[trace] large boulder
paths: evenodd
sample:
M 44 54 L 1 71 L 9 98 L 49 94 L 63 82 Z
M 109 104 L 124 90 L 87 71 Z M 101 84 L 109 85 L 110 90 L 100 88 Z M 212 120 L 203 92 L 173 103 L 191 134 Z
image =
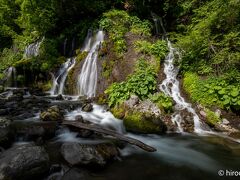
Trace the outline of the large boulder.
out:
M 120 105 L 112 109 L 111 110 L 115 117 L 122 119 L 127 131 L 129 131 L 137 133 L 151 133 L 160 134 L 164 133 L 168 130 L 174 126 L 167 118 L 163 118 L 163 117 L 159 108 L 153 103 L 149 100 L 141 101 L 140 100 L 137 96 L 131 96 L 131 98 Z
M 41 120 L 44 121 L 62 121 L 64 118 L 63 114 L 58 107 L 59 106 L 53 106 L 49 108 L 45 111 L 41 112 L 40 117 Z
M 0 154 L 0 179 L 2 180 L 6 180 L 27 179 L 33 179 L 37 177 L 38 178 L 48 171 L 49 167 L 49 159 L 48 155 L 44 149 L 45 148 L 39 147 L 41 146 L 36 146 L 33 144 L 24 144 L 26 145 L 21 145 L 15 146 Z
M 11 146 L 10 145 L 11 143 L 14 139 L 13 133 L 14 134 L 11 128 L 10 127 L 11 121 L 7 119 L 3 118 L 0 118 L 0 146 L 5 147 Z
M 82 144 L 75 142 L 68 142 L 63 144 L 61 148 L 61 152 L 64 158 L 69 164 L 74 165 L 97 165 L 104 166 L 107 162 L 107 161 L 112 159 L 117 156 L 118 156 L 118 149 L 114 145 L 110 143 L 92 144 Z

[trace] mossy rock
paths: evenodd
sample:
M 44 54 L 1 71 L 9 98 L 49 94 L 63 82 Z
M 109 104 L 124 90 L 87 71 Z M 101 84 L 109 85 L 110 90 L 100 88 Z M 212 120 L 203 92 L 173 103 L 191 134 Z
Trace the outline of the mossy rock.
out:
M 206 122 L 209 126 L 214 127 L 217 123 L 221 121 L 221 118 L 214 112 L 206 108 Z
M 157 116 L 148 113 L 144 113 L 131 111 L 127 111 L 124 116 L 124 124 L 126 128 L 127 131 L 130 131 L 138 133 L 145 133 L 150 134 L 148 133 L 161 134 L 165 132 L 166 132 L 167 128 L 165 124 L 161 121 L 160 117 L 155 117 Z
M 40 114 L 40 119 L 43 121 L 61 121 L 65 118 L 64 117 L 62 113 L 58 107 L 57 106 L 53 106 L 51 107 L 45 111 Z

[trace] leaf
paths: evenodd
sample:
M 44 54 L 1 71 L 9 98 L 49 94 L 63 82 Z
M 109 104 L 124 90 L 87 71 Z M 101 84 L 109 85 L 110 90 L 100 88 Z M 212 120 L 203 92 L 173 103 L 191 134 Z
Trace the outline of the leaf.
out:
M 233 97 L 237 97 L 239 95 L 239 91 L 238 88 L 234 88 L 231 92 L 231 94 Z
M 223 90 L 218 91 L 218 94 L 222 95 L 226 93 L 225 89 L 221 89 Z

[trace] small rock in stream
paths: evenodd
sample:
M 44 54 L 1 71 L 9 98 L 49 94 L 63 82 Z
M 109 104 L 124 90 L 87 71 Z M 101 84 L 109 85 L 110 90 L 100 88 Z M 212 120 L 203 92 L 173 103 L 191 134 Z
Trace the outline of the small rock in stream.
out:
M 85 104 L 82 106 L 82 111 L 89 112 L 91 112 L 93 109 L 93 105 L 89 103 Z
M 43 121 L 61 121 L 65 118 L 64 117 L 62 113 L 58 107 L 59 106 L 53 106 L 49 108 L 45 111 L 40 114 L 40 119 Z

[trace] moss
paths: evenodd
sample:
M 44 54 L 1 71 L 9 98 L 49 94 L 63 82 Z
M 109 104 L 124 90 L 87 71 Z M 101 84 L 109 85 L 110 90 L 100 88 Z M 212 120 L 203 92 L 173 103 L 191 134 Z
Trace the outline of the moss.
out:
M 125 113 L 124 120 L 124 124 L 127 130 L 130 131 L 141 133 L 153 133 L 158 134 L 163 133 L 166 129 L 160 119 L 155 119 L 157 118 L 152 115 L 135 111 L 128 111 Z
M 77 51 L 76 62 L 78 63 L 85 59 L 88 53 L 84 51 L 85 52 L 81 52 L 80 50 L 80 53 L 77 49 L 76 53 Z
M 123 119 L 125 115 L 125 109 L 123 105 L 117 105 L 119 106 L 115 106 L 114 108 L 111 108 L 111 111 L 114 116 L 119 119 Z
M 218 116 L 212 111 L 206 108 L 205 110 L 206 112 L 206 118 L 207 124 L 211 125 L 209 126 L 214 126 L 219 122 L 221 121 L 221 118 Z

